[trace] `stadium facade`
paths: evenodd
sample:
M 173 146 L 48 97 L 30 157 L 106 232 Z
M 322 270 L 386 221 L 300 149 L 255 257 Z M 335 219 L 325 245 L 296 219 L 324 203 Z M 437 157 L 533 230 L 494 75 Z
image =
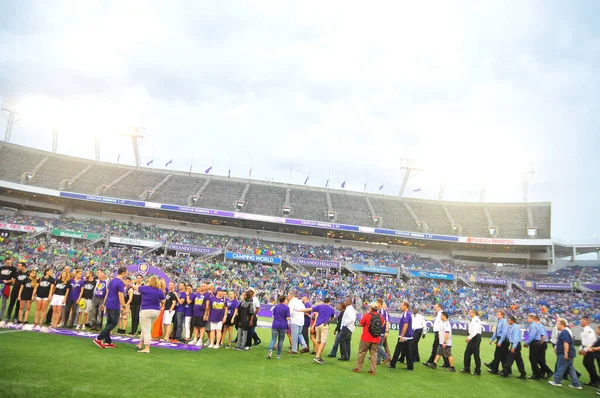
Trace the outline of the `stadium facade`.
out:
M 137 217 L 139 222 L 148 217 L 158 222 L 177 222 L 179 226 L 202 229 L 219 227 L 238 232 L 259 231 L 268 236 L 281 236 L 288 240 L 313 238 L 322 243 L 322 238 L 338 244 L 373 244 L 373 249 L 385 247 L 394 250 L 435 254 L 465 262 L 474 261 L 542 272 L 572 265 L 580 254 L 599 252 L 597 245 L 562 244 L 552 240 L 552 209 L 550 203 L 470 203 L 415 199 L 277 183 L 106 163 L 52 153 L 3 142 L 0 146 L 0 205 L 16 210 L 74 216 L 78 214 L 101 217 Z M 578 264 L 598 265 L 598 261 L 578 261 Z

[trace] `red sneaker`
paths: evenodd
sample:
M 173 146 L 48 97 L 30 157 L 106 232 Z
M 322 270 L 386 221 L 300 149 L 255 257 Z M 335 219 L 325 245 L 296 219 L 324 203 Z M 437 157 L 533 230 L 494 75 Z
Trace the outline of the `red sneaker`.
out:
M 112 344 L 104 344 L 104 348 L 117 348 L 117 346 L 116 345 L 111 343 Z
M 93 339 L 93 342 L 100 348 L 105 348 L 105 344 L 100 340 L 97 339 Z

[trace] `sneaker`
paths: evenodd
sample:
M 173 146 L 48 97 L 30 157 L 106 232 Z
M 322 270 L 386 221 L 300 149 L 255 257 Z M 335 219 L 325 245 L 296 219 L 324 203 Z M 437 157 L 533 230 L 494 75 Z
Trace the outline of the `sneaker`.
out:
M 223 347 L 226 349 L 231 349 L 232 347 L 228 345 L 228 346 Z
M 197 343 L 197 339 L 194 339 L 188 344 L 192 345 L 196 345 Z
M 317 364 L 323 365 L 324 363 L 323 359 L 321 358 L 314 358 L 314 362 L 319 363 Z
M 449 367 L 445 370 L 448 372 L 456 372 L 455 368 L 453 367 Z
M 428 365 L 431 369 L 435 369 L 437 368 L 437 364 L 433 363 L 431 363 Z
M 249 349 L 250 351 L 250 347 L 245 347 L 244 350 L 248 351 Z
M 198 347 L 202 347 L 202 341 L 197 341 L 195 345 Z
M 281 355 L 277 355 L 276 358 L 277 359 L 281 359 Z
M 219 349 L 220 347 L 220 345 L 215 345 L 211 348 L 215 349 Z
M 118 347 L 115 344 L 111 343 L 109 344 L 104 344 L 104 348 L 112 348 L 114 349 Z
M 215 345 L 211 344 L 206 347 L 208 348 L 214 348 L 214 346 Z
M 269 350 L 267 355 L 267 359 L 271 359 L 272 357 L 272 350 Z
M 303 348 L 301 351 L 301 353 L 308 353 L 310 350 L 307 348 Z
M 562 384 L 560 383 L 558 383 L 553 380 L 552 380 L 548 382 L 551 385 L 557 387 L 562 387 Z
M 105 345 L 102 341 L 97 339 L 93 339 L 94 344 L 95 344 L 100 348 L 105 348 Z
M 579 390 L 581 390 L 584 388 L 581 386 L 577 386 L 569 384 L 568 387 L 571 388 Z

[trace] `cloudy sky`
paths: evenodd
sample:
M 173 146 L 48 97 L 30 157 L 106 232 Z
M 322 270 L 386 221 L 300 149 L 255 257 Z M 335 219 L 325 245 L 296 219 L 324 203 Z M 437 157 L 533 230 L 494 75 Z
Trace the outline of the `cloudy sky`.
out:
M 398 194 L 401 177 L 401 159 L 413 159 L 424 171 L 409 180 L 406 196 L 437 199 L 441 180 L 447 180 L 444 199 L 478 201 L 480 184 L 486 183 L 486 201 L 522 201 L 521 173 L 533 162 L 536 173 L 530 184 L 529 201 L 553 201 L 553 236 L 564 240 L 593 242 L 600 229 L 598 174 L 600 170 L 600 8 L 595 0 L 570 2 L 556 1 L 399 1 L 367 3 L 342 1 L 175 2 L 131 1 L 30 1 L 0 2 L 0 100 L 13 101 L 23 116 L 13 129 L 12 142 L 51 150 L 53 128 L 61 132 L 58 152 L 94 158 L 93 136 L 101 136 L 101 160 L 134 164 L 133 151 L 125 135 L 136 125 L 146 128 L 141 150 L 142 160 L 162 167 L 170 160 L 174 169 L 202 171 L 212 164 L 214 174 L 228 175 L 247 178 L 252 164 L 252 178 L 302 184 L 310 173 L 309 185 L 337 187 L 346 179 L 346 189 L 376 192 L 383 183 L 385 194 Z

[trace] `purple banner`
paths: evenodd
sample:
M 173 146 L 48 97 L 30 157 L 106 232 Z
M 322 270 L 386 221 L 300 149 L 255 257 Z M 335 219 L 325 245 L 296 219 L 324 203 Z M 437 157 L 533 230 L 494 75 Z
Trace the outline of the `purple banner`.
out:
M 127 266 L 127 270 L 130 275 L 140 275 L 145 278 L 149 275 L 154 275 L 160 278 L 165 280 L 167 286 L 169 285 L 170 279 L 164 271 L 147 263 L 141 263 L 137 264 L 134 264 Z M 116 278 L 117 274 L 117 270 L 115 270 L 114 275 Z
M 536 283 L 536 289 L 539 290 L 572 290 L 572 284 L 570 283 Z
M 507 285 L 508 281 L 508 280 L 503 278 L 485 277 L 478 276 L 476 277 L 472 275 L 469 279 L 469 280 L 473 282 L 482 284 L 499 285 Z
M 292 257 L 291 261 L 301 265 L 312 267 L 336 268 L 339 268 L 339 262 L 335 261 L 322 260 L 299 257 Z
M 586 288 L 595 291 L 600 291 L 600 284 L 581 284 Z
M 226 211 L 207 209 L 193 207 L 183 206 L 177 206 L 173 205 L 161 204 L 160 207 L 161 209 L 182 212 L 199 214 L 203 214 L 211 216 L 227 217 L 234 218 L 236 213 L 230 211 Z
M 215 253 L 220 249 L 193 245 L 176 243 L 172 243 L 168 245 L 168 250 L 174 250 L 188 253 L 201 254 L 211 254 Z
M 515 281 L 517 284 L 526 289 L 531 289 L 531 290 L 535 289 L 535 283 L 531 281 L 523 280 L 519 280 Z
M 33 328 L 33 325 L 16 324 L 10 323 L 3 324 L 2 327 L 12 329 L 33 332 L 77 337 L 90 339 L 98 337 L 98 333 L 93 333 L 69 329 L 55 329 L 47 327 L 37 328 Z M 151 347 L 164 348 L 187 351 L 198 351 L 203 348 L 193 345 L 164 342 L 160 342 L 155 340 L 151 342 Z M 141 339 L 132 337 L 116 335 L 112 334 L 111 337 L 114 343 L 140 344 L 139 343 Z
M 355 231 L 359 231 L 359 227 L 357 226 L 348 225 L 333 223 L 314 221 L 294 219 L 285 218 L 285 224 L 289 224 L 303 226 L 321 228 L 340 230 Z

